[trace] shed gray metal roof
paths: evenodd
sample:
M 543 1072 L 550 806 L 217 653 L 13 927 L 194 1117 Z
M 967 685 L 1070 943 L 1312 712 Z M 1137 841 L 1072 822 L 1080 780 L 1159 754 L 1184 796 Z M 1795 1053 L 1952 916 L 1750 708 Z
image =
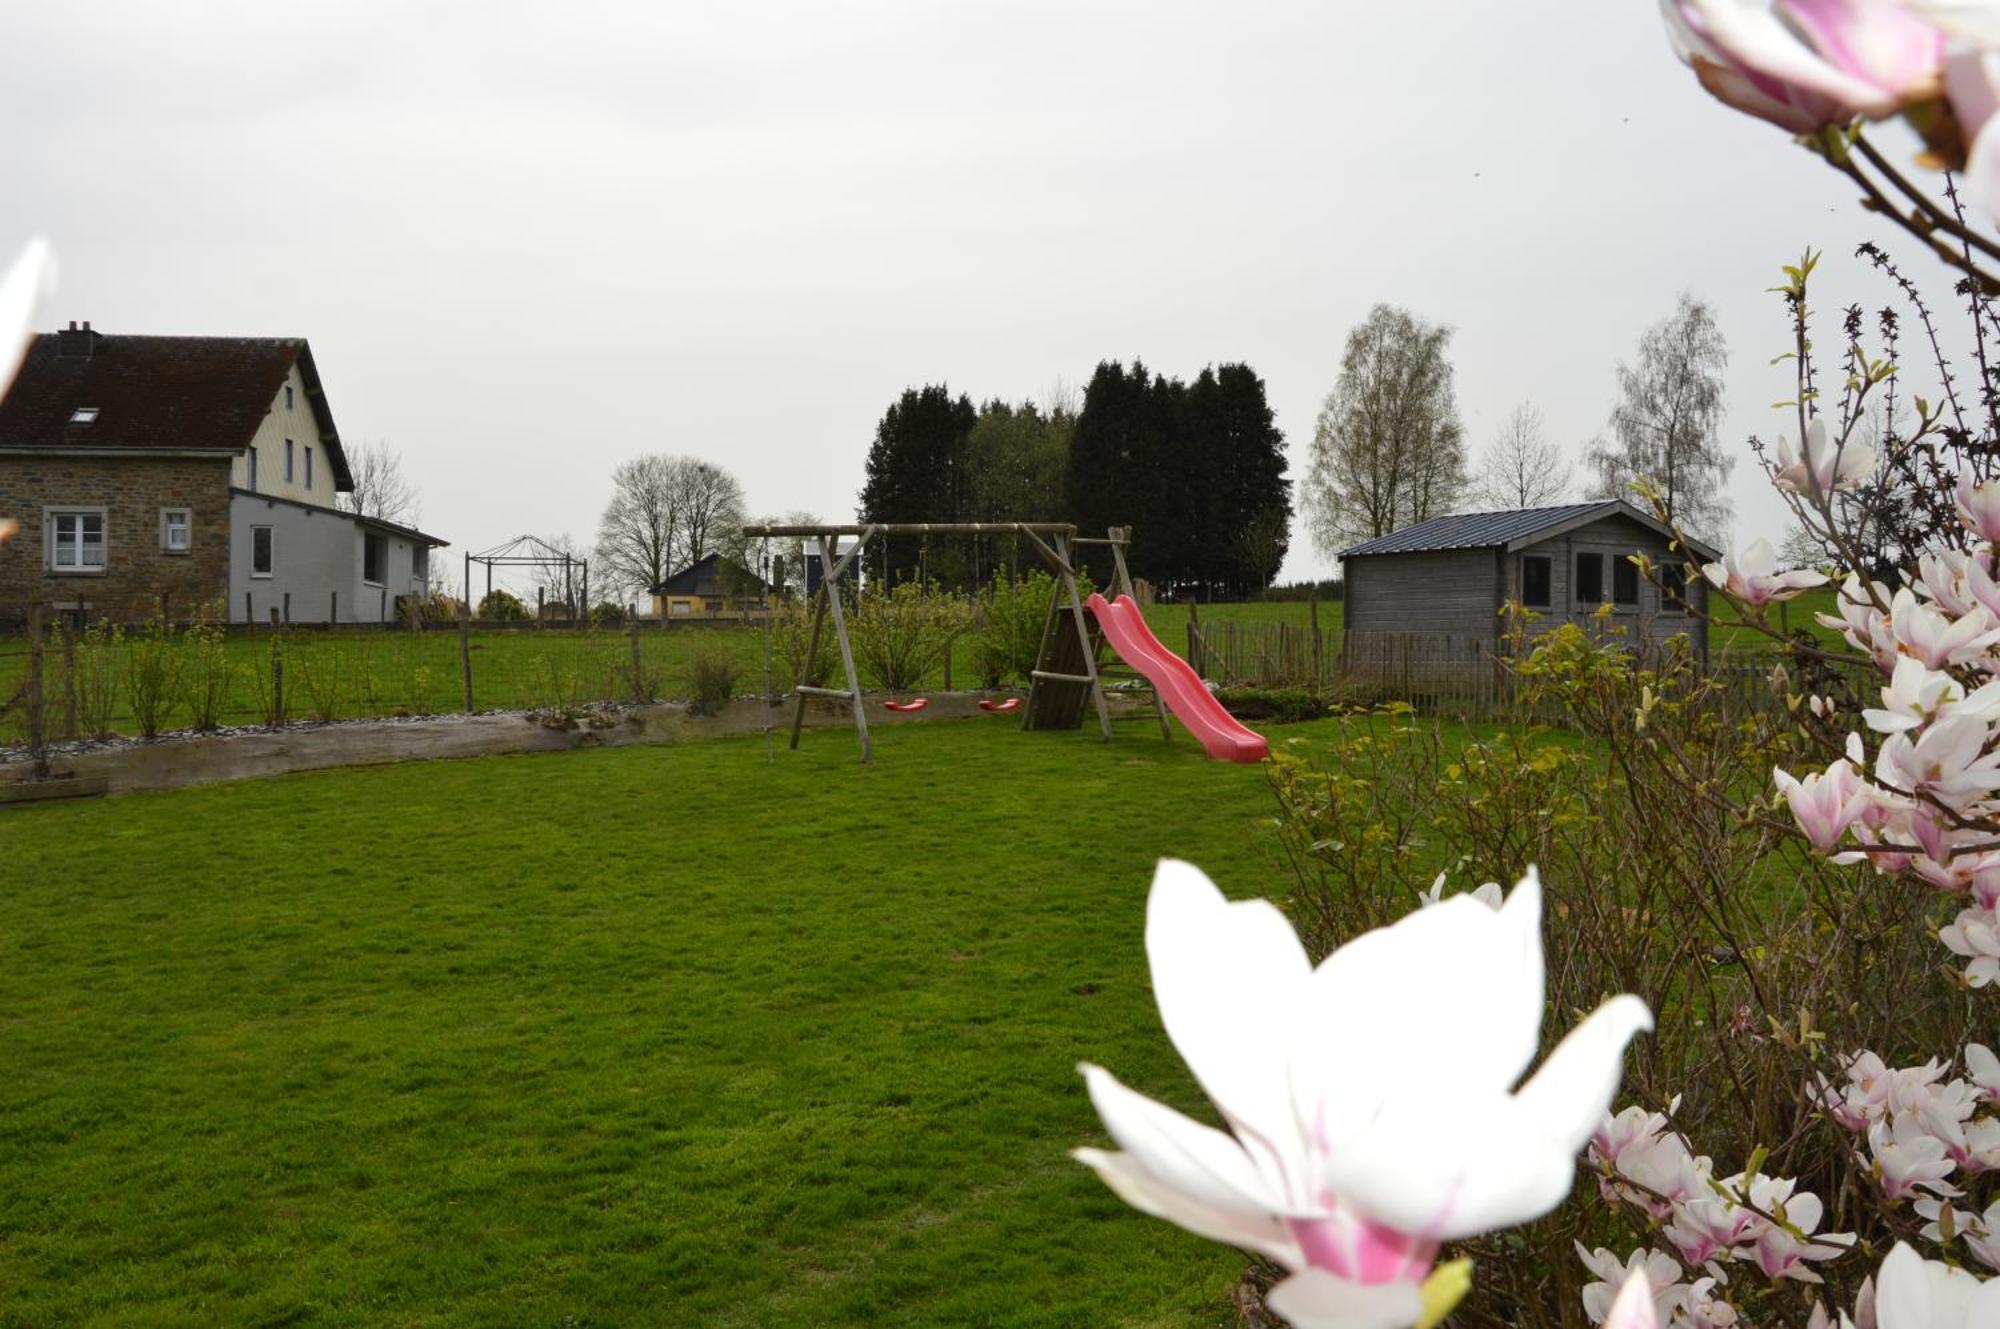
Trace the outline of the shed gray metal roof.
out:
M 1583 503 L 1443 516 L 1372 539 L 1342 551 L 1340 557 L 1498 547 L 1513 549 L 1608 516 L 1624 515 L 1670 539 L 1674 534 L 1660 520 L 1622 500 L 1601 500 Z M 1713 547 L 1692 538 L 1688 543 L 1694 553 L 1712 559 L 1721 556 Z

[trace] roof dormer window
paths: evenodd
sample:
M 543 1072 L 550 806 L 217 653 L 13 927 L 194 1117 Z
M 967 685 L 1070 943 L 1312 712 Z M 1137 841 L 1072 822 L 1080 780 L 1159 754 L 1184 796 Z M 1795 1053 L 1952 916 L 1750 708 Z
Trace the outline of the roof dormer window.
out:
M 75 409 L 70 418 L 69 423 L 75 425 L 88 425 L 94 423 L 100 414 L 100 408 L 93 406 L 83 406 Z

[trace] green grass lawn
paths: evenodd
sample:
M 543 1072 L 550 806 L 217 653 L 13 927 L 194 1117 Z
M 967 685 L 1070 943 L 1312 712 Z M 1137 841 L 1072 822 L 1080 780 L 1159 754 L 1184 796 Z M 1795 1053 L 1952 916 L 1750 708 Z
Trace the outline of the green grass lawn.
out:
M 1205 761 L 1183 734 L 1169 746 L 1135 723 L 1108 747 L 1085 734 L 1022 734 L 1001 720 L 884 728 L 872 768 L 856 763 L 853 735 L 827 729 L 768 763 L 763 740 L 361 769 L 9 813 L 0 944 L 0 1325 L 1203 1326 L 1234 1323 L 1222 1300 L 1241 1258 L 1127 1210 L 1065 1152 L 1103 1138 L 1072 1066 L 1087 1058 L 1190 1110 L 1200 1099 L 1160 1030 L 1147 985 L 1141 927 L 1151 864 L 1167 853 L 1194 859 L 1234 896 L 1283 891 L 1262 773 Z

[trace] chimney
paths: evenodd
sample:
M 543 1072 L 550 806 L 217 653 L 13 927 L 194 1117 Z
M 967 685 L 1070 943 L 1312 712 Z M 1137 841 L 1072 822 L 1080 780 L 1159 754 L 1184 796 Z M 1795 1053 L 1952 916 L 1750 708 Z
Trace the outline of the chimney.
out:
M 58 356 L 63 359 L 90 359 L 101 335 L 92 331 L 90 321 L 84 321 L 80 326 L 72 319 L 67 329 L 58 331 Z

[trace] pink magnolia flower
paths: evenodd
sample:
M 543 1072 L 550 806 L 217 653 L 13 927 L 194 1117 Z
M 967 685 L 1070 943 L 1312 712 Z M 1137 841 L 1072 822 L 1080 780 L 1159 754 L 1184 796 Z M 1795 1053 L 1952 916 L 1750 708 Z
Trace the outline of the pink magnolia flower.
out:
M 1584 1291 L 1586 1311 L 1596 1323 L 1601 1317 L 1590 1309 L 1593 1288 L 1605 1286 L 1607 1305 L 1601 1318 L 1606 1329 L 1657 1329 L 1666 1319 L 1672 1307 L 1662 1308 L 1661 1295 L 1650 1284 L 1648 1272 L 1650 1260 L 1643 1264 L 1636 1263 L 1618 1291 L 1615 1300 L 1608 1296 L 1609 1284 L 1592 1285 Z M 1684 1297 L 1686 1291 L 1675 1281 L 1667 1291 Z M 1668 1277 L 1677 1279 L 1680 1270 L 1675 1266 Z M 1634 1262 L 1640 1259 L 1641 1252 L 1634 1252 Z
M 1671 1256 L 1639 1247 L 1623 1262 L 1609 1249 L 1588 1250 L 1579 1242 L 1572 1242 L 1579 1257 L 1598 1281 L 1585 1285 L 1580 1296 L 1586 1314 L 1593 1324 L 1618 1324 L 1608 1318 L 1623 1301 L 1636 1279 L 1648 1288 L 1644 1299 L 1649 1302 L 1658 1323 L 1663 1323 L 1684 1303 L 1688 1287 L 1681 1282 L 1682 1269 Z
M 1789 439 L 1781 436 L 1777 445 L 1777 467 L 1772 476 L 1773 487 L 1815 500 L 1836 491 L 1856 489 L 1872 477 L 1876 460 L 1875 450 L 1867 445 L 1850 442 L 1839 445 L 1829 444 L 1823 420 L 1816 417 L 1807 423 L 1799 452 L 1794 455 Z
M 1981 1090 L 1986 1103 L 2000 1107 L 2000 1058 L 1982 1044 L 1966 1044 L 1963 1055 L 1968 1077 Z
M 1876 756 L 1875 782 L 1895 792 L 1912 796 L 1924 790 L 1949 807 L 1965 807 L 2000 787 L 2000 751 L 1985 752 L 1988 726 L 1973 717 L 1951 716 L 1930 725 L 1913 741 L 1908 733 L 1891 734 Z
M 1777 574 L 1775 552 L 1767 539 L 1760 537 L 1727 553 L 1722 561 L 1703 565 L 1703 575 L 1716 587 L 1742 602 L 1753 606 L 1792 598 L 1805 590 L 1825 584 L 1828 579 L 1823 573 L 1806 569 Z
M 2000 624 L 1982 605 L 1954 618 L 1921 601 L 1906 588 L 1897 591 L 1891 603 L 1891 625 L 1901 653 L 1915 657 L 1931 669 L 1962 663 L 1987 652 L 2000 638 Z
M 1970 194 L 1992 214 L 2000 216 L 2000 117 L 1994 114 L 2000 107 L 2000 51 L 1990 44 L 1959 48 L 1945 64 L 1945 91 L 1966 146 L 1965 179 Z M 1975 487 L 1987 490 L 1980 507 L 1968 504 L 1967 483 L 1960 481 L 1960 517 L 1985 539 L 1994 540 L 1991 505 L 1995 500 L 1989 482 Z
M 1893 1200 L 1913 1198 L 1921 1190 L 1929 1190 L 1940 1196 L 1953 1197 L 1961 1192 L 1945 1180 L 1955 1169 L 1955 1165 L 1947 1156 L 1943 1143 L 1924 1131 L 1908 1117 L 1889 1123 L 1877 1122 L 1869 1130 L 1868 1139 L 1877 1175 L 1885 1196 Z
M 1615 997 L 1569 1034 L 1517 1090 L 1538 1046 L 1544 999 L 1540 884 L 1531 871 L 1498 909 L 1458 895 L 1347 942 L 1315 969 L 1279 909 L 1264 900 L 1229 901 L 1194 867 L 1169 860 L 1159 866 L 1148 903 L 1146 936 L 1154 990 L 1166 1032 L 1230 1129 L 1218 1131 L 1144 1098 L 1095 1065 L 1082 1068 L 1094 1103 L 1119 1152 L 1081 1149 L 1074 1153 L 1128 1203 L 1198 1234 L 1264 1254 L 1290 1271 L 1268 1303 L 1296 1324 L 1408 1325 L 1418 1317 L 1440 1242 L 1527 1221 L 1552 1209 L 1572 1188 L 1577 1154 L 1605 1112 L 1620 1077 L 1624 1046 L 1651 1018 L 1635 996 Z
M 46 240 L 38 238 L 29 243 L 0 282 L 0 397 L 5 397 L 26 351 L 36 315 L 42 302 L 53 287 L 56 267 L 52 251 Z
M 1855 1233 L 1815 1234 L 1824 1214 L 1823 1204 L 1814 1193 L 1795 1191 L 1796 1180 L 1759 1176 L 1748 1181 L 1749 1206 L 1779 1218 L 1785 1226 L 1756 1217 L 1753 1258 L 1767 1278 L 1816 1283 L 1824 1280 L 1807 1266 L 1806 1261 L 1823 1261 L 1846 1254 L 1855 1245 Z M 1730 1185 L 1741 1193 L 1745 1179 L 1741 1176 L 1730 1179 Z
M 1662 7 L 1673 45 L 1710 93 L 1729 105 L 1800 134 L 1862 116 L 1879 118 L 1895 113 L 1903 103 L 1936 93 L 1943 50 L 1943 35 L 1896 5 L 1862 0 L 1665 0 Z
M 1954 953 L 1970 961 L 1964 972 L 1966 983 L 1976 988 L 2000 982 L 2000 919 L 1992 908 L 1969 908 L 1962 911 L 1953 922 L 1940 930 L 1939 939 Z
M 2000 1279 L 1982 1281 L 1971 1274 L 1940 1262 L 1922 1260 L 1909 1245 L 1899 1241 L 1882 1264 L 1875 1285 L 1874 1316 L 1878 1329 L 1984 1329 L 2000 1323 Z
M 1773 779 L 1806 837 L 1819 851 L 1829 852 L 1839 843 L 1849 828 L 1867 812 L 1874 799 L 1873 791 L 1855 773 L 1847 758 L 1837 760 L 1824 772 L 1809 772 L 1803 780 L 1796 779 L 1781 769 L 1773 769 Z
M 1986 541 L 2000 540 L 2000 479 L 1976 479 L 1970 471 L 1960 473 L 1955 493 L 1958 516 L 1967 529 Z
M 1863 720 L 1873 731 L 1891 733 L 1919 727 L 1953 704 L 1963 701 L 1966 695 L 1962 686 L 1949 674 L 1932 668 L 1912 656 L 1902 656 L 1897 661 L 1888 686 L 1882 688 L 1882 707 L 1863 709 Z M 2000 706 L 2000 690 L 1995 691 L 1988 699 Z
M 1850 574 L 1836 599 L 1837 615 L 1819 613 L 1814 616 L 1824 626 L 1841 632 L 1850 645 L 1869 654 L 1877 666 L 1886 673 L 1891 671 L 1900 653 L 1890 617 L 1879 609 L 1858 578 Z M 1891 600 L 1888 588 L 1876 581 L 1869 586 L 1883 605 Z

